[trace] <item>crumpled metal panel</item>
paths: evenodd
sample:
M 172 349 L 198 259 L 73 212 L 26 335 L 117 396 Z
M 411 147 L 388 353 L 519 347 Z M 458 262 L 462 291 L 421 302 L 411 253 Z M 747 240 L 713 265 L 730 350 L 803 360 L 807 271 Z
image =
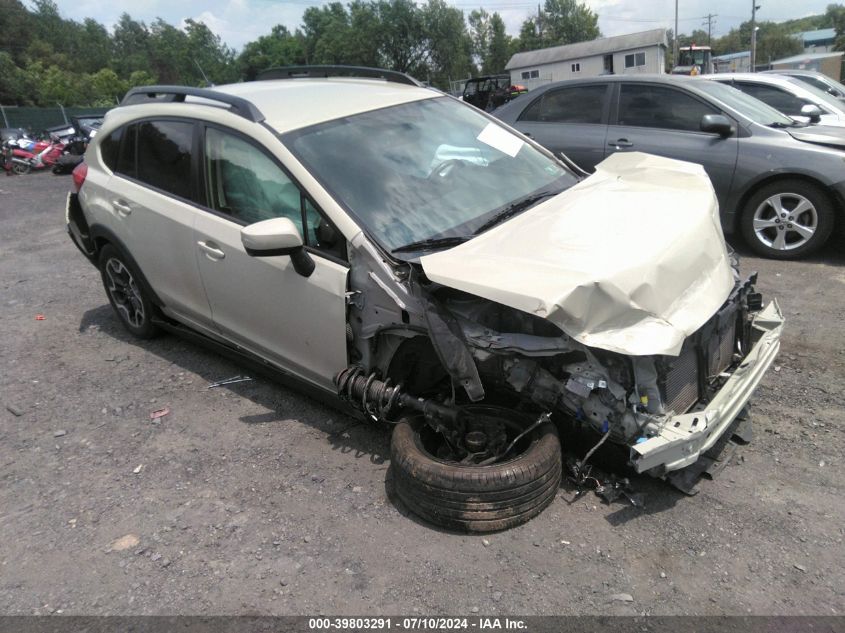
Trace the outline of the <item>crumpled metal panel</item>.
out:
M 431 280 L 548 319 L 583 345 L 631 355 L 679 355 L 684 339 L 706 322 L 725 301 L 735 283 L 718 215 L 718 206 L 710 181 L 700 165 L 635 152 L 614 154 L 598 165 L 596 173 L 565 192 L 456 247 L 420 258 L 424 271 Z

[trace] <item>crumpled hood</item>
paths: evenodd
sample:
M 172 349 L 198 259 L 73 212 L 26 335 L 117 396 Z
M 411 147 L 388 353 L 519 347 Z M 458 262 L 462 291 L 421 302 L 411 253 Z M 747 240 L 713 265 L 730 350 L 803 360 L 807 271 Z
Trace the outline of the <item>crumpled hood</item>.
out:
M 584 345 L 630 355 L 678 355 L 684 339 L 706 322 L 723 305 L 735 283 L 719 220 L 718 207 L 710 181 L 700 165 L 635 152 L 613 154 L 597 166 L 596 173 L 570 189 L 459 246 L 420 258 L 422 267 L 430 280 L 548 319 Z
M 823 145 L 840 149 L 845 149 L 845 131 L 842 127 L 819 125 L 809 125 L 811 126 L 796 128 L 787 128 L 787 132 L 794 138 L 800 141 Z

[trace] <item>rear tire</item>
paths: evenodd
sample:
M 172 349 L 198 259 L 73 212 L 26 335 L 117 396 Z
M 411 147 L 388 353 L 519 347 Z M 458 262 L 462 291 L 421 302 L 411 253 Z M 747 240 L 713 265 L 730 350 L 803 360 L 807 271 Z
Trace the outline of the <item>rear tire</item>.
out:
M 802 258 L 820 249 L 830 236 L 835 224 L 834 207 L 828 195 L 820 186 L 802 180 L 788 179 L 774 182 L 760 188 L 753 194 L 744 207 L 740 220 L 740 226 L 743 237 L 751 249 L 764 257 L 781 260 Z
M 11 168 L 13 173 L 20 175 L 25 175 L 31 172 L 31 165 L 27 164 L 24 164 L 14 161 Z
M 151 301 L 144 290 L 140 275 L 128 259 L 116 248 L 110 244 L 102 247 L 99 258 L 99 268 L 108 299 L 122 324 L 129 333 L 140 339 L 150 339 L 160 334 L 160 330 L 152 322 L 153 315 L 157 314 L 157 308 Z
M 516 457 L 505 462 L 482 466 L 444 461 L 433 457 L 424 447 L 419 434 L 426 424 L 420 415 L 402 418 L 394 429 L 391 444 L 391 459 L 396 494 L 410 511 L 433 524 L 465 532 L 488 532 L 502 530 L 524 523 L 538 514 L 553 501 L 560 485 L 562 471 L 561 449 L 556 427 L 550 422 L 544 423 L 534 431 L 529 445 Z M 526 426 L 534 422 L 528 417 Z

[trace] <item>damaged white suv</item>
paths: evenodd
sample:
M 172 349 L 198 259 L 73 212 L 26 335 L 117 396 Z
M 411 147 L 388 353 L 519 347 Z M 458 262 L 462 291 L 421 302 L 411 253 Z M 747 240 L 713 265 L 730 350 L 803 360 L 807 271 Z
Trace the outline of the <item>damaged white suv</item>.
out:
M 269 71 L 260 81 L 204 89 L 158 86 L 135 88 L 108 116 L 74 175 L 78 193 L 68 195 L 68 229 L 76 245 L 100 269 L 108 298 L 124 326 L 134 335 L 147 338 L 164 329 L 190 335 L 350 404 L 368 417 L 393 424 L 392 469 L 396 494 L 413 512 L 439 525 L 475 531 L 503 529 L 533 517 L 554 498 L 563 473 L 558 428 L 583 427 L 598 439 L 627 447 L 632 468 L 662 478 L 693 464 L 727 432 L 777 354 L 783 319 L 775 301 L 764 307 L 751 279 L 741 280 L 725 247 L 712 186 L 700 166 L 637 153 L 611 155 L 588 177 L 483 112 L 397 73 L 370 69 L 312 67 Z

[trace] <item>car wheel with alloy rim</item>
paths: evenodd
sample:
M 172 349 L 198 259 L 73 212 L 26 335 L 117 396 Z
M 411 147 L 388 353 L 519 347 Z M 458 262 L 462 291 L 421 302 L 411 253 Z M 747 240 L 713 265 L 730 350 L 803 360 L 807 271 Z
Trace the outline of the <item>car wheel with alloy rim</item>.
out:
M 803 257 L 815 251 L 825 243 L 833 229 L 834 221 L 833 208 L 829 197 L 819 186 L 800 180 L 782 180 L 762 187 L 747 201 L 741 219 L 741 227 L 743 236 L 750 247 L 763 256 L 775 259 L 793 259 Z

